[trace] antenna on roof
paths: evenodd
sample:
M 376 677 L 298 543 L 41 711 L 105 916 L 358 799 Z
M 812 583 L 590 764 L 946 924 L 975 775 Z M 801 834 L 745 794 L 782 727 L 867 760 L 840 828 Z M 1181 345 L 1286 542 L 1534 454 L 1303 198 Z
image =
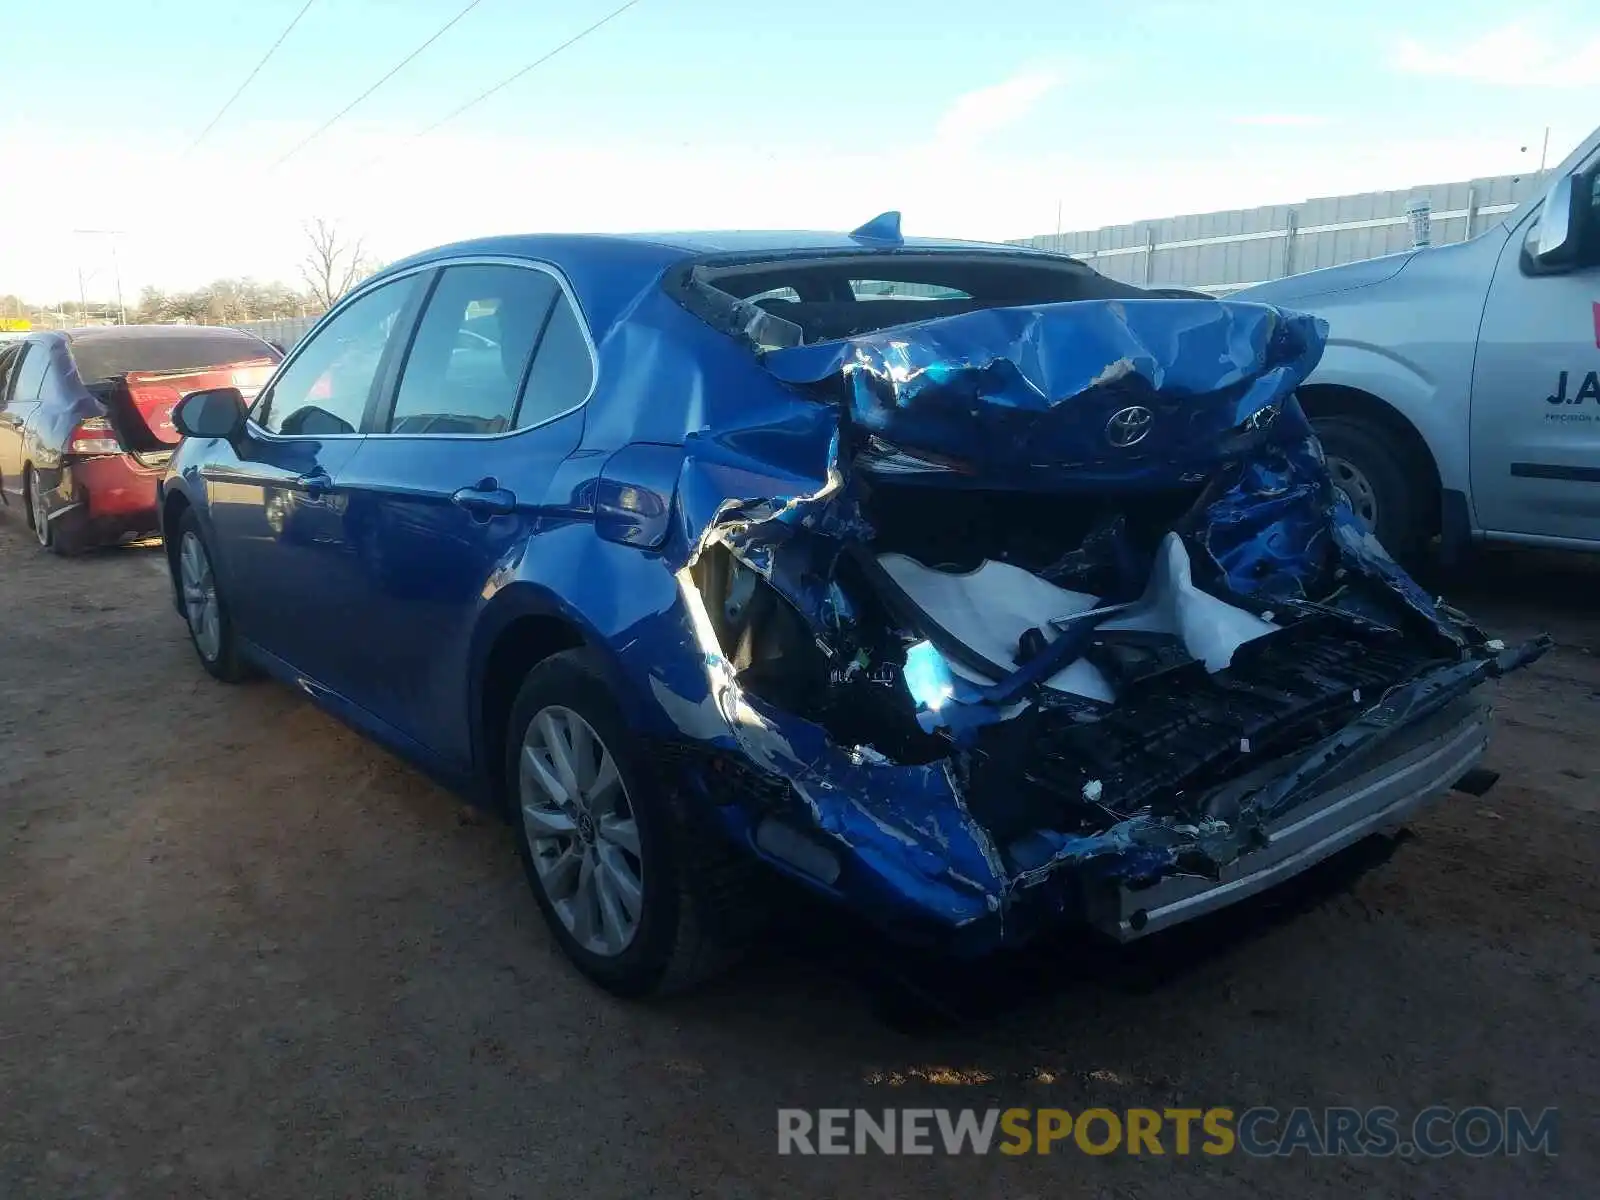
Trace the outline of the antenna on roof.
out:
M 895 210 L 883 213 L 873 218 L 849 234 L 852 239 L 861 243 L 891 245 L 897 246 L 905 244 L 901 231 L 901 213 Z

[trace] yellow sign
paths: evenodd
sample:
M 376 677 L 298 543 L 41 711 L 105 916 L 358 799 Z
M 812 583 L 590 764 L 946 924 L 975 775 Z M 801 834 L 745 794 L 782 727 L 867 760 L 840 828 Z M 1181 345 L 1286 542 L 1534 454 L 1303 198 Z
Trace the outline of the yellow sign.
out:
M 30 332 L 33 327 L 29 320 L 18 318 L 0 318 L 0 332 Z

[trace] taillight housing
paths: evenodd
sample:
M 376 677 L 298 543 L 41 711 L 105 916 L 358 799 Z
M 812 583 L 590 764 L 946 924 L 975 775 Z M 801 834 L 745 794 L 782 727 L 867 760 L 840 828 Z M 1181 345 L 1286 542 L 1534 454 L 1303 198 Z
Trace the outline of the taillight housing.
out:
M 109 420 L 101 417 L 87 418 L 78 424 L 72 434 L 66 452 L 77 455 L 123 454 L 123 448 Z

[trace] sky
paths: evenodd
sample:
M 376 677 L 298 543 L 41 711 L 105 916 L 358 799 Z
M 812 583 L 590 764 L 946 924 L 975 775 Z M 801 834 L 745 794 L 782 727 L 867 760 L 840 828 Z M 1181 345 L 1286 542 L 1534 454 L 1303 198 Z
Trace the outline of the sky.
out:
M 459 117 L 440 119 L 615 9 L 623 0 L 480 0 L 432 45 L 323 133 L 305 140 L 465 7 L 468 0 L 315 0 L 256 77 L 204 138 L 202 132 L 306 0 L 77 0 L 65 5 L 7 3 L 0 33 L 0 290 L 38 302 L 77 297 L 80 270 L 90 299 L 110 299 L 117 277 L 130 302 L 144 284 L 175 290 L 237 275 L 297 284 L 308 219 L 330 220 L 380 262 L 455 239 L 505 232 L 755 228 L 850 229 L 887 208 L 902 210 L 907 233 L 1003 239 L 1144 219 L 1536 169 L 1546 127 L 1553 166 L 1600 120 L 1600 6 L 1589 0 L 1507 5 L 1499 0 L 1352 0 L 1316 6 L 1258 0 L 830 0 L 784 5 L 715 0 L 644 0 Z

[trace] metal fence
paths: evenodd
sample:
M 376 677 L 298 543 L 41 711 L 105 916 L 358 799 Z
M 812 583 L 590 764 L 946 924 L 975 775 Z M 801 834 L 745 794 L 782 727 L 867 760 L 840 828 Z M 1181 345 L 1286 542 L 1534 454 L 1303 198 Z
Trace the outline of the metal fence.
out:
M 1408 206 L 1426 201 L 1432 242 L 1462 241 L 1480 232 L 1541 188 L 1541 176 L 1531 173 L 1379 192 L 1311 199 L 1300 203 L 1167 218 L 1067 233 L 1039 235 L 1013 242 L 1070 254 L 1091 263 L 1102 274 L 1137 285 L 1178 286 L 1220 294 L 1266 280 L 1405 250 L 1414 243 Z
M 234 327 L 248 331 L 268 341 L 275 342 L 286 350 L 293 346 L 314 324 L 318 317 L 310 316 L 247 321 L 237 323 Z

